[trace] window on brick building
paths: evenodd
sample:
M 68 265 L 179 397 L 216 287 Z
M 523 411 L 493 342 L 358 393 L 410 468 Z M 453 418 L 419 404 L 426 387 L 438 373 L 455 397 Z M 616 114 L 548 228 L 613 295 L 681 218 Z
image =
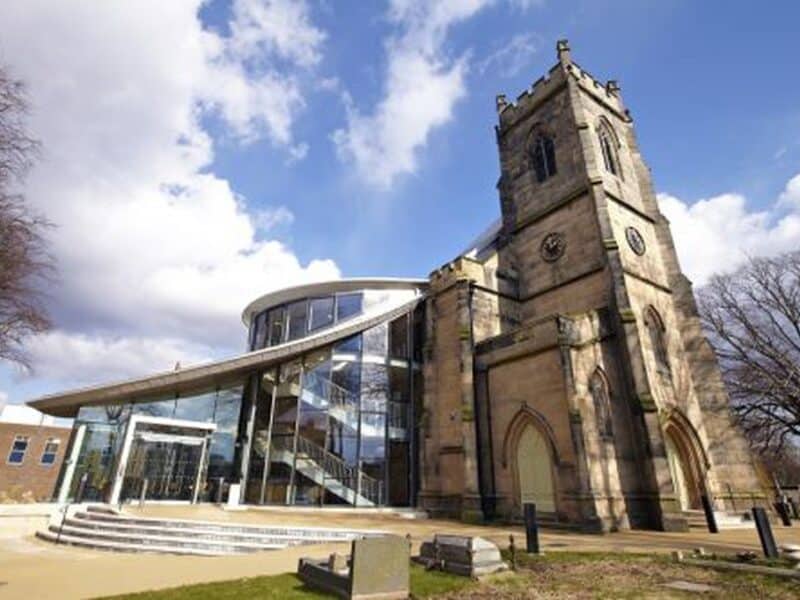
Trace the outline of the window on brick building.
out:
M 29 444 L 29 436 L 16 435 L 14 439 L 8 458 L 8 464 L 22 464 Z
M 45 444 L 41 460 L 41 465 L 51 465 L 55 462 L 60 444 L 60 440 L 55 438 L 49 438 Z
M 530 148 L 530 155 L 533 169 L 535 172 L 537 181 L 542 182 L 557 173 L 554 146 L 554 141 L 548 136 L 540 133 L 534 135 Z

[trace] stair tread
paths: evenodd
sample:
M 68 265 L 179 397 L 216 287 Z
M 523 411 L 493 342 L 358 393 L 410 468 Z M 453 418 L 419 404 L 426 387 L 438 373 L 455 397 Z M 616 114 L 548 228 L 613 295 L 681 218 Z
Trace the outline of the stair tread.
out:
M 76 534 L 80 533 L 85 534 L 79 537 L 90 538 L 100 537 L 107 538 L 129 538 L 134 537 L 137 539 L 155 541 L 164 541 L 174 543 L 224 547 L 229 546 L 245 548 L 262 549 L 277 549 L 284 548 L 292 544 L 274 544 L 246 542 L 227 542 L 223 540 L 210 540 L 194 537 L 163 536 L 157 535 L 143 534 L 132 536 L 127 533 L 105 530 L 101 530 L 65 525 L 62 530 Z M 53 525 L 50 530 L 52 534 L 54 529 L 58 530 L 58 526 Z
M 200 527 L 208 526 L 213 528 L 234 530 L 253 533 L 262 532 L 266 535 L 271 535 L 277 531 L 291 531 L 308 534 L 323 532 L 327 534 L 356 535 L 365 535 L 386 534 L 386 531 L 368 531 L 351 529 L 320 527 L 308 527 L 291 525 L 271 526 L 252 525 L 243 523 L 227 523 L 211 521 L 198 521 L 187 519 L 164 519 L 124 515 L 103 515 L 99 518 L 95 515 L 91 515 L 89 520 L 98 523 L 104 522 L 123 523 L 140 523 L 153 525 L 158 523 L 167 524 L 173 524 L 177 528 L 191 528 L 196 525 Z M 84 515 L 87 513 L 77 513 L 77 515 Z
M 182 534 L 225 536 L 230 536 L 250 538 L 256 540 L 263 538 L 292 540 L 301 539 L 328 541 L 345 540 L 366 535 L 372 535 L 364 532 L 344 530 L 335 532 L 325 531 L 303 530 L 304 535 L 292 534 L 289 529 L 282 528 L 275 531 L 245 531 L 224 528 L 214 529 L 199 527 L 171 526 L 167 524 L 156 524 L 119 521 L 74 518 L 66 520 L 76 526 L 80 526 L 84 523 L 86 528 L 92 528 L 89 524 L 95 525 L 98 530 L 104 527 L 114 527 L 128 529 L 132 531 L 139 530 L 145 530 L 153 532 L 172 532 Z
M 180 554 L 204 556 L 218 556 L 228 554 L 236 554 L 231 552 L 217 552 L 194 548 L 147 545 L 140 545 L 129 543 L 114 542 L 73 536 L 62 534 L 60 537 L 60 543 L 67 543 L 92 548 L 100 548 L 116 550 L 127 550 L 141 552 L 141 551 L 159 553 Z M 40 531 L 36 535 L 41 539 L 56 542 L 58 539 L 57 533 Z

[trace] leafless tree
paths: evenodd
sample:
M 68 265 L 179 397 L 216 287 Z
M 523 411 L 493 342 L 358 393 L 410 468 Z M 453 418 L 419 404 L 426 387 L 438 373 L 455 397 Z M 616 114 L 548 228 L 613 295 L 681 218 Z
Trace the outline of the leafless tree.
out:
M 12 78 L 7 69 L 0 64 L 0 360 L 7 360 L 27 365 L 27 357 L 23 350 L 23 341 L 32 334 L 43 332 L 51 325 L 44 303 L 43 285 L 53 274 L 53 261 L 47 250 L 44 233 L 50 225 L 45 218 L 31 210 L 19 190 L 29 170 L 38 156 L 40 144 L 28 134 L 26 123 L 29 107 L 23 83 Z
M 753 446 L 763 454 L 775 457 L 794 448 L 800 440 L 800 251 L 794 251 L 772 258 L 752 258 L 735 273 L 715 276 L 699 293 L 699 303 L 702 320 L 719 359 L 734 411 Z

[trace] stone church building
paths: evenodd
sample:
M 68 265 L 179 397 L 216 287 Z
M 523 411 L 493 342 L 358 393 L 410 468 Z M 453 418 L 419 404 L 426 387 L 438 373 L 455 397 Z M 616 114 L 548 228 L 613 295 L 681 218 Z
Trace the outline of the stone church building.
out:
M 128 501 L 211 502 L 282 505 L 423 508 L 433 515 L 475 520 L 520 519 L 524 503 L 535 502 L 541 520 L 593 531 L 633 528 L 683 530 L 706 495 L 720 512 L 731 511 L 764 496 L 748 446 L 732 421 L 716 358 L 701 329 L 691 285 L 681 271 L 667 220 L 659 211 L 648 169 L 637 146 L 632 120 L 615 82 L 602 83 L 573 62 L 566 41 L 557 44 L 558 63 L 513 102 L 497 97 L 500 219 L 459 257 L 422 279 L 347 279 L 274 290 L 250 302 L 241 317 L 249 335 L 245 354 L 129 380 L 50 395 L 29 403 L 47 414 L 76 419 L 54 495 L 59 501 L 90 500 L 115 504 Z
M 496 135 L 500 159 L 499 195 L 502 219 L 473 249 L 431 275 L 426 307 L 424 424 L 421 445 L 422 484 L 419 504 L 436 513 L 473 518 L 520 517 L 522 502 L 535 502 L 541 515 L 596 531 L 630 527 L 678 530 L 686 528 L 685 511 L 701 508 L 701 494 L 709 495 L 720 510 L 735 508 L 735 499 L 763 495 L 746 441 L 732 423 L 727 396 L 712 349 L 702 333 L 690 281 L 681 272 L 667 219 L 660 213 L 648 168 L 638 149 L 633 122 L 615 81 L 600 82 L 573 61 L 567 41 L 558 42 L 556 65 L 513 102 L 498 95 Z

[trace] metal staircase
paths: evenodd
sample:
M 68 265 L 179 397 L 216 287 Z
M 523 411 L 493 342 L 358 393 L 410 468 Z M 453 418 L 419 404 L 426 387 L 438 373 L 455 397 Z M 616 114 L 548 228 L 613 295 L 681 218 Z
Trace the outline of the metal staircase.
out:
M 314 441 L 303 436 L 273 436 L 271 444 L 264 431 L 255 434 L 254 449 L 267 463 L 278 462 L 294 467 L 296 471 L 346 502 L 355 506 L 373 507 L 384 503 L 384 482 L 366 474 L 356 465 L 351 464 Z M 379 425 L 362 418 L 361 402 L 357 395 L 314 372 L 307 372 L 303 374 L 302 385 L 293 386 L 292 392 L 305 404 L 324 411 L 355 436 L 383 438 L 386 433 L 383 424 Z M 390 440 L 406 439 L 408 432 L 409 404 L 387 401 L 385 418 Z
M 383 482 L 367 475 L 356 466 L 347 464 L 344 460 L 303 436 L 297 436 L 296 447 L 291 438 L 274 438 L 270 451 L 270 460 L 296 466 L 296 470 L 338 497 L 355 506 L 372 507 L 382 503 L 383 495 Z
M 303 377 L 303 386 L 300 394 L 302 401 L 318 409 L 327 409 L 330 416 L 344 425 L 354 433 L 358 432 L 361 409 L 358 396 L 327 379 L 313 372 L 306 372 Z M 390 439 L 406 439 L 408 432 L 408 404 L 388 401 L 387 406 L 387 416 Z M 370 437 L 382 437 L 384 433 L 383 428 L 379 428 L 363 420 L 361 426 L 361 434 Z

